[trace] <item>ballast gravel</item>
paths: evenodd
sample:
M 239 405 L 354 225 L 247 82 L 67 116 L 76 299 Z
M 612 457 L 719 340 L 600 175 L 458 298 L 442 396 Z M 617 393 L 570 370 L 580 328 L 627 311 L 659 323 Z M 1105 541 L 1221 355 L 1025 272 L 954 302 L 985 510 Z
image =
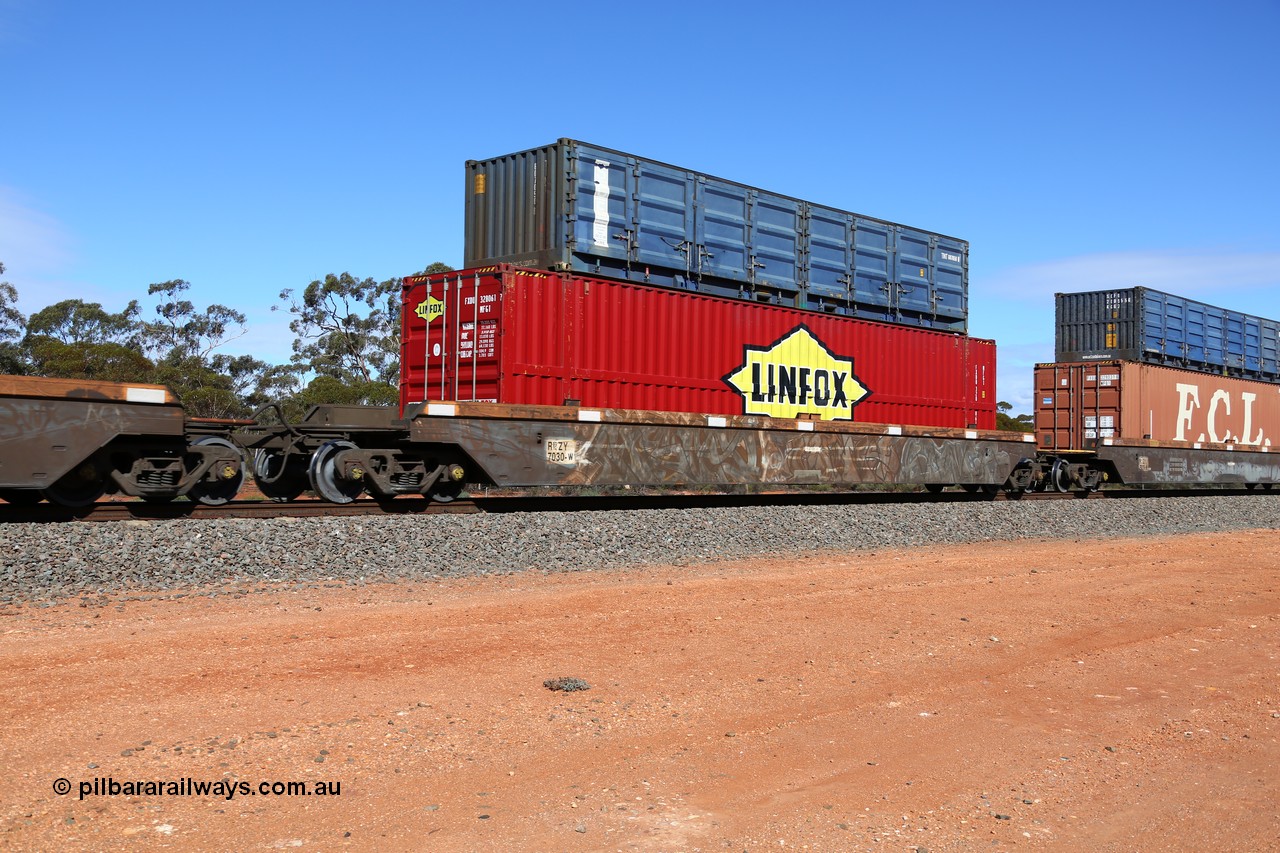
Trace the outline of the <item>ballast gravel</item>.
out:
M 0 604 L 137 592 L 247 593 L 256 585 L 341 583 L 440 578 L 535 571 L 577 571 L 649 564 L 680 564 L 762 556 L 1017 539 L 1089 539 L 1280 527 L 1280 495 L 1144 499 L 659 510 L 209 521 L 174 520 L 109 523 L 8 524 L 0 526 Z

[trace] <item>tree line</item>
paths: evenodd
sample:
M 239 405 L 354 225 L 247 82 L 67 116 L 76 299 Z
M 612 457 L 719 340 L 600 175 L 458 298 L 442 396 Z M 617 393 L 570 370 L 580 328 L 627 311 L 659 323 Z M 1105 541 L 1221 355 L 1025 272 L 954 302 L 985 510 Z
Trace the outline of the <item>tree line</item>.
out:
M 401 277 L 380 281 L 343 272 L 313 281 L 300 291 L 284 289 L 274 310 L 287 310 L 294 339 L 289 363 L 273 364 L 250 355 L 231 355 L 221 350 L 248 332 L 245 313 L 217 303 L 199 310 L 189 296 L 190 284 L 182 278 L 148 285 L 151 310 L 144 310 L 139 300 L 131 300 L 121 312 L 109 312 L 101 304 L 77 299 L 62 300 L 26 316 L 17 309 L 18 289 L 0 279 L 0 374 L 168 385 L 179 396 L 188 412 L 195 417 L 226 418 L 246 417 L 268 402 L 280 402 L 286 417 L 298 417 L 312 404 L 331 403 L 390 405 L 398 396 L 400 344 Z M 425 268 L 422 273 L 450 272 L 451 266 L 437 262 Z
M 281 304 L 272 308 L 291 313 L 292 354 L 287 364 L 272 364 L 249 355 L 232 356 L 218 350 L 247 333 L 245 314 L 218 303 L 199 310 L 188 297 L 189 282 L 179 279 L 149 285 L 147 294 L 156 303 L 148 314 L 135 299 L 117 314 L 105 310 L 101 304 L 74 299 L 60 301 L 26 317 L 17 310 L 17 288 L 0 280 L 0 373 L 7 374 L 167 385 L 178 394 L 191 416 L 218 418 L 246 417 L 267 403 L 277 402 L 288 419 L 297 419 L 312 405 L 325 403 L 391 405 L 398 401 L 402 279 L 360 279 L 346 272 L 311 282 L 299 292 L 288 288 L 279 293 Z M 1011 415 L 1012 405 L 998 402 L 997 429 L 1030 432 L 1033 427 L 1031 414 Z M 431 274 L 452 271 L 452 267 L 436 261 L 421 272 Z

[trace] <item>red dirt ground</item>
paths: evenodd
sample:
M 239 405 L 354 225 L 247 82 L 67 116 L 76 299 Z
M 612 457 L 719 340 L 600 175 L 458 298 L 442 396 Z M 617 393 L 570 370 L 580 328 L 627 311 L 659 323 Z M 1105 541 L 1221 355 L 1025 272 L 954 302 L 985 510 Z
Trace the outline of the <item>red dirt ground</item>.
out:
M 990 544 L 670 568 L 259 592 L 36 608 L 0 608 L 0 845 L 16 849 L 433 850 L 447 851 L 914 850 L 1268 851 L 1280 836 L 1280 532 L 1254 531 L 1134 540 Z M 122 783 L 152 782 L 340 782 L 338 796 L 78 795 L 97 778 Z M 587 680 L 587 692 L 552 692 L 542 682 L 563 675 Z M 58 778 L 70 781 L 70 794 L 53 792 Z

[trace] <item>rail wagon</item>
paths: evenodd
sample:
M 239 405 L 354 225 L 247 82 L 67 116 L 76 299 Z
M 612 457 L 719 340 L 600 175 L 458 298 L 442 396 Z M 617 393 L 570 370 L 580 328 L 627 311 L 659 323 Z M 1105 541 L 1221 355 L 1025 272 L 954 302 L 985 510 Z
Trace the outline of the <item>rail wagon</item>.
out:
M 241 451 L 228 440 L 231 423 L 186 418 L 177 398 L 164 386 L 8 376 L 0 376 L 0 497 L 13 504 L 32 504 L 44 499 L 70 507 L 91 504 L 110 491 L 162 503 L 184 495 L 205 504 L 222 504 L 234 497 L 244 480 Z
M 1132 484 L 1238 484 L 1270 487 L 1280 480 L 1280 454 L 1271 453 L 1273 437 L 1280 435 L 1280 385 L 1130 361 L 1095 361 L 1039 364 L 1035 369 L 1035 431 L 1047 483 L 1064 490 L 1072 485 L 1094 485 L 1103 479 Z

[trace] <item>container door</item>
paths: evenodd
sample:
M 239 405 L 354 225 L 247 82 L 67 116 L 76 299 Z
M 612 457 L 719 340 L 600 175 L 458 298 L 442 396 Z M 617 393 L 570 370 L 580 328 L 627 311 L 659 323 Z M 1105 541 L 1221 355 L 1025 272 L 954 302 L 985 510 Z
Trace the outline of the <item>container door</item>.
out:
M 485 161 L 468 161 L 466 167 L 467 183 L 464 237 L 464 266 L 488 265 L 502 259 L 542 265 L 568 260 L 567 249 L 572 243 L 565 229 L 572 226 L 574 205 L 566 193 L 566 179 L 575 173 L 565 146 L 558 143 Z
M 1182 305 L 1184 328 L 1184 351 L 1186 359 L 1195 364 L 1203 364 L 1208 346 L 1208 333 L 1205 313 L 1203 305 L 1187 300 L 1178 300 Z
M 936 242 L 934 288 L 934 299 L 935 309 L 940 320 L 953 324 L 959 324 L 959 330 L 963 331 L 967 326 L 968 243 L 940 236 Z
M 1259 322 L 1260 334 L 1260 341 L 1259 346 L 1261 369 L 1267 379 L 1274 381 L 1280 377 L 1280 322 L 1260 318 Z
M 750 233 L 749 280 L 754 284 L 777 292 L 787 304 L 794 304 L 794 297 L 799 290 L 801 203 L 795 200 L 753 190 L 749 192 Z
M 1241 318 L 1243 345 L 1243 370 L 1251 376 L 1260 376 L 1262 371 L 1262 319 L 1255 317 L 1242 314 Z
M 812 307 L 817 307 L 827 300 L 843 305 L 855 303 L 853 284 L 853 216 L 837 210 L 810 205 L 808 211 L 807 244 L 806 248 L 808 284 Z
M 631 246 L 634 239 L 634 226 L 630 202 L 633 192 L 634 160 L 625 156 L 583 145 L 570 146 L 569 170 L 572 176 L 573 214 L 572 246 L 583 264 L 593 267 L 595 258 L 602 258 L 613 268 L 624 268 L 631 257 Z
M 892 255 L 892 239 L 891 226 L 877 221 L 855 217 L 853 225 L 854 235 L 854 296 L 859 308 L 857 315 L 873 319 L 887 319 L 889 315 L 890 297 L 890 274 Z
M 1246 316 L 1234 311 L 1224 311 L 1224 365 L 1233 373 L 1241 373 L 1245 367 L 1246 345 Z
M 1184 300 L 1153 291 L 1143 291 L 1143 310 L 1146 333 L 1145 352 L 1158 354 L 1180 362 L 1187 358 L 1189 344 Z
M 895 310 L 916 317 L 928 318 L 934 315 L 933 265 L 934 240 L 932 236 L 911 229 L 896 227 L 896 250 L 895 279 L 897 284 Z
M 684 272 L 686 282 L 696 268 L 695 235 L 693 207 L 695 189 L 693 175 L 689 172 L 641 160 L 635 167 L 635 186 L 634 223 L 635 261 L 640 268 L 650 266 Z
M 1160 331 L 1147 328 L 1143 319 L 1148 291 L 1141 288 L 1135 288 L 1107 292 L 1105 299 L 1104 309 L 1109 320 L 1105 327 L 1105 340 L 1120 358 L 1140 360 L 1148 341 L 1161 339 L 1164 334 Z
M 1206 349 L 1206 319 L 1203 310 L 1203 306 L 1188 300 L 1180 300 L 1182 307 L 1182 312 L 1184 335 L 1184 352 L 1186 360 L 1193 365 L 1199 365 L 1203 363 Z
M 1204 317 L 1205 343 L 1203 358 L 1203 365 L 1212 368 L 1224 368 L 1227 364 L 1226 338 L 1227 334 L 1227 312 L 1223 309 L 1206 305 L 1199 305 Z
M 1099 439 L 1121 437 L 1121 366 L 1114 362 L 1038 365 L 1035 374 L 1036 402 L 1036 433 L 1044 450 L 1075 450 L 1092 448 Z
M 1077 447 L 1072 412 L 1075 391 L 1078 387 L 1078 380 L 1073 381 L 1073 370 L 1078 369 L 1079 365 L 1037 365 L 1034 376 L 1035 392 L 1035 434 L 1042 450 L 1065 450 Z
M 452 353 L 448 338 L 448 326 L 455 321 L 457 294 L 460 284 L 452 273 L 428 278 L 424 284 L 423 301 L 415 306 L 415 314 L 424 325 L 424 333 L 418 339 L 422 349 L 417 353 L 411 354 L 423 367 L 424 382 L 422 400 L 450 400 L 452 384 L 448 368 L 452 360 Z
M 415 314 L 416 307 L 425 301 L 426 286 L 421 283 L 414 283 L 402 293 L 401 327 L 400 386 L 399 402 L 401 416 L 407 405 L 425 401 L 425 363 L 421 356 L 425 349 L 426 324 Z
M 1085 441 L 1092 447 L 1095 440 L 1119 437 L 1121 422 L 1121 370 L 1119 364 L 1100 362 L 1085 366 L 1084 371 L 1084 388 L 1081 396 L 1082 404 L 1082 431 Z
M 452 372 L 453 400 L 499 402 L 499 330 L 503 293 L 500 278 L 473 274 L 465 277 L 455 278 L 456 307 L 457 315 L 449 327 L 457 333 L 452 342 L 455 355 Z
M 740 282 L 749 282 L 749 223 L 748 190 L 744 187 L 699 176 L 697 182 L 696 239 L 699 262 L 696 267 L 697 273 L 721 277 Z
M 421 292 L 413 291 L 404 308 L 415 315 L 407 322 L 402 367 L 412 381 L 409 403 L 427 400 L 497 401 L 499 396 L 498 346 L 502 288 L 499 276 L 478 274 L 473 272 L 431 276 L 424 282 Z

